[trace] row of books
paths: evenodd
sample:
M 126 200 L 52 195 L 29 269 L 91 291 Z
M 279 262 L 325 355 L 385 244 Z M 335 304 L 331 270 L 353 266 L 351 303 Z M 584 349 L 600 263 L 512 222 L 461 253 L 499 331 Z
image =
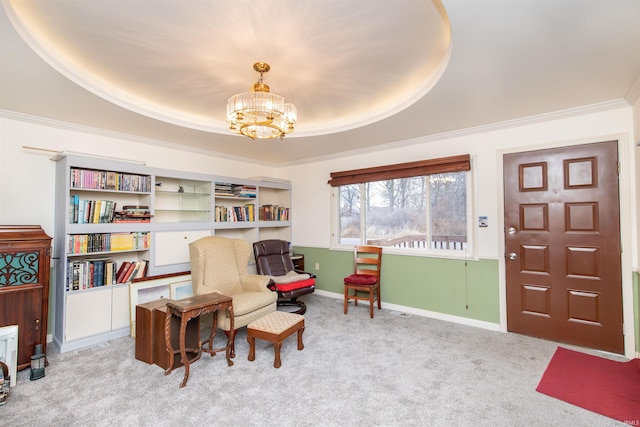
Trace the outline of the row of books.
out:
M 70 173 L 70 184 L 71 188 L 76 188 L 125 191 L 142 192 L 151 192 L 151 177 L 144 175 L 130 174 L 112 171 L 94 170 L 89 169 L 71 168 Z
M 80 200 L 78 195 L 70 195 L 69 217 L 69 221 L 74 224 L 93 223 L 109 223 L 113 222 L 116 213 L 115 211 L 117 203 L 109 200 Z
M 215 222 L 230 222 L 251 221 L 255 221 L 255 204 L 247 204 L 243 206 L 234 206 L 230 207 L 222 206 L 215 206 Z
M 151 244 L 151 237 L 150 232 L 132 232 L 128 233 L 102 233 L 76 234 L 68 235 L 67 254 L 83 254 L 101 252 L 106 252 L 130 250 L 141 250 L 150 248 Z
M 287 221 L 290 219 L 289 214 L 289 208 L 281 207 L 277 205 L 272 205 L 268 204 L 260 207 L 258 214 L 259 220 L 264 221 Z
M 136 278 L 145 277 L 148 265 L 148 261 L 126 261 L 121 263 L 118 267 L 116 262 L 110 259 L 94 259 L 90 260 L 77 261 L 69 260 L 67 264 L 67 274 L 66 291 L 73 291 L 97 287 L 113 285 L 121 283 L 126 283 Z

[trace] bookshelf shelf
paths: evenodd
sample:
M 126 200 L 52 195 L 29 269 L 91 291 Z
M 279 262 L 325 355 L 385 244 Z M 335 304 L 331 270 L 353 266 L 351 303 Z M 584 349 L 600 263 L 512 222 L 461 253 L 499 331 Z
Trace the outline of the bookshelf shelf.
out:
M 151 249 L 147 248 L 148 249 L 139 249 L 123 250 L 111 251 L 101 252 L 79 253 L 71 253 L 67 254 L 67 258 L 86 258 L 96 256 L 110 256 L 119 254 L 128 253 L 148 252 Z
M 155 190 L 155 222 L 171 222 L 175 223 L 190 222 L 206 222 L 210 221 L 211 213 L 211 181 L 185 179 L 166 177 L 156 177 Z
M 94 287 L 92 288 L 76 290 L 69 290 L 67 293 L 68 295 L 71 294 L 85 293 L 94 292 L 100 292 L 102 289 L 102 287 Z M 128 289 L 129 286 L 131 282 L 129 281 L 130 282 L 123 283 L 119 283 L 111 285 L 108 286 L 111 288 L 123 288 Z
M 69 155 L 56 160 L 56 213 L 54 255 L 58 265 L 56 269 L 54 342 L 62 353 L 130 334 L 131 321 L 128 294 L 131 277 L 122 284 L 118 279 L 118 270 L 126 263 L 146 265 L 146 276 L 157 276 L 190 270 L 188 244 L 203 237 L 215 235 L 231 238 L 241 238 L 251 242 L 271 238 L 291 241 L 291 219 L 289 213 L 292 186 L 288 183 L 226 177 L 150 167 L 134 163 Z M 106 250 L 107 246 L 77 251 L 74 239 L 78 236 L 114 236 L 119 234 L 145 235 L 148 239 L 143 247 L 134 246 L 120 250 Z M 79 280 L 74 291 L 74 269 L 104 269 L 108 263 L 111 273 L 100 281 L 88 279 L 86 270 L 82 279 L 88 280 L 84 288 Z M 260 212 L 266 205 L 270 212 L 279 212 L 279 221 L 266 221 L 260 218 Z M 80 204 L 84 204 L 84 215 L 80 214 Z M 87 206 L 93 207 L 93 213 L 87 213 Z

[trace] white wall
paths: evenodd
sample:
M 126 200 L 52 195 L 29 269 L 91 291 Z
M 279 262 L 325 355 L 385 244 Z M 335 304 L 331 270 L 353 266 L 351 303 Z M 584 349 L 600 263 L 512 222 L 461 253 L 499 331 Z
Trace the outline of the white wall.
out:
M 327 183 L 329 172 L 471 153 L 476 197 L 475 214 L 489 216 L 489 228 L 476 229 L 479 258 L 500 259 L 502 239 L 502 213 L 501 156 L 505 153 L 620 138 L 623 142 L 627 164 L 623 165 L 623 172 L 630 182 L 624 182 L 621 199 L 633 213 L 622 226 L 635 237 L 627 246 L 633 249 L 633 263 L 637 270 L 638 261 L 637 192 L 640 187 L 640 174 L 635 174 L 635 163 L 640 154 L 634 144 L 640 137 L 634 134 L 634 125 L 640 128 L 640 101 L 634 106 L 517 126 L 497 128 L 474 133 L 470 132 L 393 144 L 384 149 L 359 152 L 276 169 L 271 167 L 217 157 L 200 152 L 179 150 L 169 146 L 153 146 L 141 140 L 91 133 L 84 129 L 57 127 L 0 116 L 0 224 L 40 224 L 53 235 L 54 175 L 55 162 L 49 160 L 51 153 L 28 150 L 23 145 L 55 150 L 64 150 L 144 161 L 150 166 L 244 178 L 249 176 L 264 175 L 290 179 L 293 183 L 292 220 L 294 245 L 326 248 L 330 246 L 330 188 Z
M 179 150 L 168 146 L 153 146 L 135 138 L 125 139 L 121 136 L 105 136 L 85 129 L 44 125 L 16 119 L 0 117 L 0 224 L 40 224 L 49 235 L 53 237 L 54 227 L 54 178 L 55 162 L 50 159 L 54 153 L 25 149 L 23 145 L 51 150 L 64 150 L 90 154 L 117 157 L 121 159 L 145 161 L 147 166 L 242 178 L 259 175 L 275 176 L 275 170 L 271 167 L 218 157 L 200 152 Z
M 640 152 L 640 147 L 634 147 L 640 138 L 640 101 L 633 105 L 556 119 L 539 120 L 534 118 L 507 126 L 498 126 L 393 144 L 380 148 L 311 161 L 294 166 L 274 168 L 197 152 L 182 151 L 168 146 L 153 146 L 140 140 L 52 126 L 0 116 L 0 224 L 40 224 L 52 237 L 54 220 L 54 162 L 49 159 L 50 153 L 27 150 L 22 146 L 31 146 L 54 150 L 64 150 L 145 161 L 149 166 L 244 178 L 249 176 L 264 175 L 291 179 L 293 186 L 292 215 L 294 246 L 330 247 L 330 188 L 327 183 L 330 172 L 469 153 L 472 157 L 475 191 L 475 216 L 486 215 L 489 219 L 489 228 L 476 229 L 479 258 L 498 260 L 502 327 L 506 321 L 505 315 L 502 199 L 502 155 L 508 153 L 618 139 L 622 166 L 620 178 L 621 222 L 623 247 L 622 272 L 638 271 L 639 258 L 638 254 L 640 195 Z M 634 336 L 634 323 L 632 284 L 628 274 L 623 274 L 624 319 L 627 336 Z M 634 355 L 635 339 L 625 341 L 626 355 Z
M 635 144 L 635 158 L 636 172 L 635 176 L 636 204 L 636 218 L 635 222 L 637 227 L 635 237 L 636 235 L 636 244 L 640 247 L 640 173 L 640 98 L 638 98 L 633 107 L 634 136 L 633 140 Z M 635 271 L 640 272 L 640 249 L 636 251 L 636 257 L 634 261 Z
M 294 191 L 292 210 L 294 216 L 293 239 L 294 245 L 329 248 L 330 222 L 330 188 L 327 182 L 331 172 L 470 153 L 472 157 L 472 166 L 476 196 L 476 216 L 485 215 L 489 217 L 489 228 L 476 228 L 480 258 L 499 259 L 501 255 L 502 227 L 502 198 L 501 173 L 502 155 L 507 152 L 513 152 L 616 139 L 621 139 L 627 152 L 627 172 L 633 176 L 633 148 L 632 137 L 633 131 L 632 106 L 612 110 L 524 125 L 437 139 L 431 138 L 399 144 L 384 150 L 357 153 L 295 166 L 280 168 L 277 176 L 292 179 Z M 633 183 L 626 186 L 628 194 L 620 196 L 634 207 L 638 187 Z M 632 229 L 631 219 L 627 217 L 626 230 Z M 634 242 L 634 253 L 637 254 L 637 242 Z M 478 223 L 475 217 L 473 223 Z

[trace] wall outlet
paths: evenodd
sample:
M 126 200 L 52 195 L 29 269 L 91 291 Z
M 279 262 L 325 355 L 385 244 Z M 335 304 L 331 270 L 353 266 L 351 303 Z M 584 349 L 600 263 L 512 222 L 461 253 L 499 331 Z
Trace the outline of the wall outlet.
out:
M 319 271 L 320 267 L 319 263 L 315 263 L 315 270 L 318 271 Z

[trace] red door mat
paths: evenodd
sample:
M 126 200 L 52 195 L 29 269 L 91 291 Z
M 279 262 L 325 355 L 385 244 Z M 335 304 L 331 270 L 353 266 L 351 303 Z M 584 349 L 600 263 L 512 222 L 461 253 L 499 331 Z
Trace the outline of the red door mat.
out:
M 633 425 L 640 425 L 640 359 L 636 359 L 626 362 L 620 362 L 607 359 L 558 347 L 544 373 L 536 389 L 539 392 L 602 415 Z

